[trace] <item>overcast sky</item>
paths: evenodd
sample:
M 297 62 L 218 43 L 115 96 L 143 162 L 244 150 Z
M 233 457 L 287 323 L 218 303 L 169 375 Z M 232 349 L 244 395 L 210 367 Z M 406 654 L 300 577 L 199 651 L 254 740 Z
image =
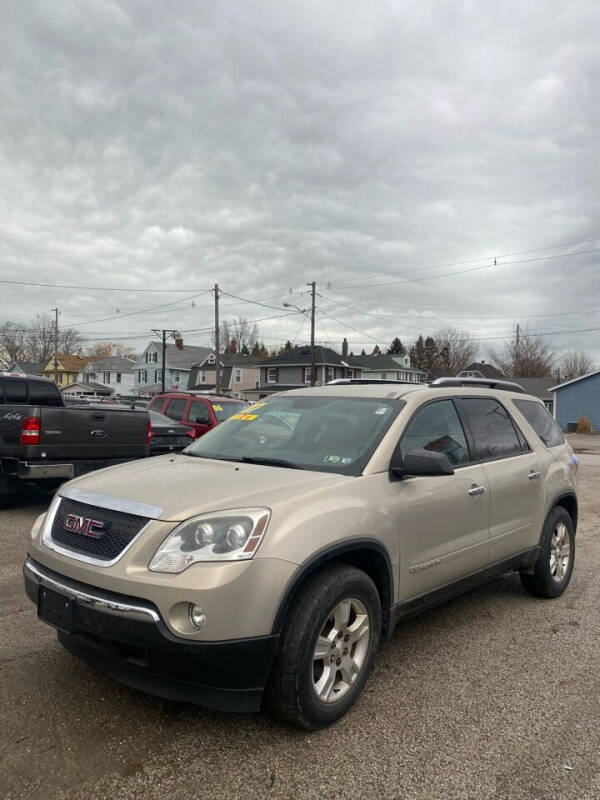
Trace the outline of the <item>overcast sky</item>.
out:
M 347 336 L 355 351 L 453 324 L 479 339 L 483 358 L 492 337 L 505 337 L 517 321 L 545 331 L 600 328 L 600 7 L 597 0 L 502 2 L 406 0 L 402 2 L 274 2 L 91 0 L 7 0 L 0 35 L 0 279 L 130 289 L 126 292 L 0 285 L 0 320 L 24 321 L 59 305 L 62 325 L 77 323 L 88 338 L 134 337 L 129 342 L 142 349 L 152 327 L 181 328 L 187 343 L 205 344 L 212 321 L 211 294 L 191 298 L 218 282 L 225 292 L 259 301 L 273 309 L 222 298 L 222 316 L 256 319 L 278 315 L 283 301 L 307 307 L 306 281 L 318 281 L 317 339 L 336 342 Z M 265 342 L 307 341 L 310 326 L 302 315 L 258 323 Z M 554 349 L 582 348 L 600 354 L 600 331 L 552 336 Z M 133 312 L 166 303 L 172 306 L 126 317 Z

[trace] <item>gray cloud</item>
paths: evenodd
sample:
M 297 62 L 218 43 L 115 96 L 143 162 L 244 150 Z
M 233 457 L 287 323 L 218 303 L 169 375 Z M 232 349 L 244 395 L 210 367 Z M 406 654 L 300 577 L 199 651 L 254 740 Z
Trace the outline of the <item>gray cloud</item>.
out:
M 8 5 L 2 33 L 0 189 L 0 278 L 130 288 L 128 294 L 1 286 L 1 317 L 22 320 L 60 304 L 64 324 L 133 311 L 179 297 L 139 293 L 140 289 L 179 287 L 195 292 L 218 282 L 225 290 L 278 306 L 314 278 L 321 292 L 318 338 L 339 341 L 346 334 L 356 348 L 454 324 L 480 338 L 484 356 L 488 337 L 505 336 L 513 323 L 532 315 L 599 309 L 599 313 L 531 319 L 540 331 L 600 327 L 598 253 L 505 266 L 528 255 L 500 258 L 498 267 L 467 272 L 485 261 L 419 272 L 409 268 L 474 260 L 598 237 L 564 252 L 600 248 L 600 183 L 598 5 L 592 0 L 570 3 L 389 2 L 378 4 L 259 2 L 238 3 L 46 2 Z M 81 327 L 91 336 L 144 332 L 156 325 L 194 329 L 211 325 L 210 296 L 152 314 Z M 295 318 L 260 323 L 266 341 L 305 340 L 309 328 Z M 597 333 L 556 335 L 555 348 L 582 347 L 600 353 Z M 268 316 L 268 309 L 223 300 L 225 315 Z M 454 271 L 466 274 L 413 282 L 401 281 Z M 357 333 L 325 316 L 326 312 L 363 332 Z M 190 343 L 207 340 L 200 332 L 188 336 Z M 304 307 L 308 299 L 296 293 L 291 300 Z

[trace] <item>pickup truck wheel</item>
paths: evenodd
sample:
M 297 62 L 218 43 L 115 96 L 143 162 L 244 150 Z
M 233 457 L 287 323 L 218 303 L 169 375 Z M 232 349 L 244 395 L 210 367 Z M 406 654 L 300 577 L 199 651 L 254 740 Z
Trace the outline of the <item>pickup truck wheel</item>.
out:
M 570 515 L 564 508 L 557 506 L 550 513 L 545 524 L 541 540 L 541 549 L 532 575 L 521 573 L 520 577 L 524 588 L 534 596 L 552 598 L 560 596 L 565 590 L 569 584 L 574 564 L 575 550 L 575 536 L 573 523 Z
M 291 608 L 282 632 L 279 652 L 265 695 L 265 706 L 274 716 L 295 726 L 313 730 L 327 726 L 338 719 L 350 709 L 363 689 L 373 665 L 381 627 L 381 607 L 378 592 L 372 580 L 362 571 L 349 565 L 337 564 L 325 568 L 310 578 L 300 591 Z

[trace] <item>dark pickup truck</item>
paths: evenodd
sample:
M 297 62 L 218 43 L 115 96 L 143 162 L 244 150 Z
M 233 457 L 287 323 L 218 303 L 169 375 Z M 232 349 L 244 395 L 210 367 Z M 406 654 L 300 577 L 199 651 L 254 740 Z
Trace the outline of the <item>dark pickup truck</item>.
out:
M 84 473 L 107 466 L 148 456 L 152 432 L 148 414 L 145 410 L 135 411 L 89 407 L 65 406 L 57 386 L 49 379 L 0 372 L 0 498 L 17 492 L 22 481 L 31 481 L 51 490 L 63 482 Z

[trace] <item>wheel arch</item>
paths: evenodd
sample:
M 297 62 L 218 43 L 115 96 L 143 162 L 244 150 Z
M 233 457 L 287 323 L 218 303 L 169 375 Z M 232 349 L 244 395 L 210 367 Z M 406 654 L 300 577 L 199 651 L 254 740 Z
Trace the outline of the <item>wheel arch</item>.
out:
M 577 498 L 574 492 L 563 492 L 555 497 L 551 503 L 546 518 L 546 520 L 555 507 L 563 507 L 569 514 L 573 522 L 574 531 L 576 532 L 578 520 L 578 503 Z
M 324 567 L 336 562 L 354 566 L 367 574 L 374 582 L 380 598 L 382 613 L 382 626 L 381 639 L 385 640 L 391 633 L 391 611 L 394 595 L 394 582 L 392 565 L 387 551 L 383 545 L 375 539 L 361 538 L 340 542 L 322 549 L 298 567 L 285 590 L 272 626 L 272 633 L 280 633 L 282 627 L 290 607 L 295 597 L 308 578 Z

